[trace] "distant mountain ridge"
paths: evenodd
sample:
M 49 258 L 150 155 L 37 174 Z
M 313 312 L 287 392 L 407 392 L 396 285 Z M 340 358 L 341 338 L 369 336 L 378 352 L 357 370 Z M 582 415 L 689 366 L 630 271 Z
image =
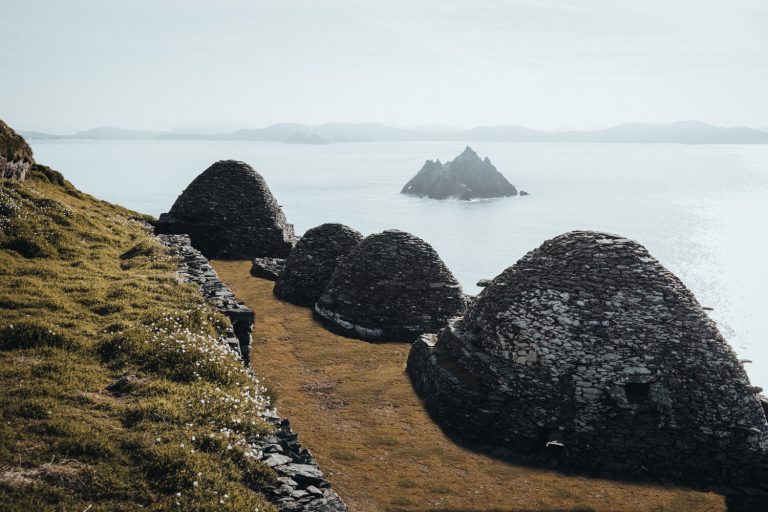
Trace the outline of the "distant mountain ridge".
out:
M 480 126 L 465 130 L 443 129 L 413 129 L 392 127 L 381 123 L 328 123 L 315 126 L 293 123 L 274 124 L 263 128 L 237 130 L 226 133 L 192 133 L 184 131 L 151 131 L 131 130 L 105 126 L 68 135 L 57 135 L 27 131 L 18 131 L 25 138 L 33 140 L 69 139 L 110 140 L 228 140 L 285 142 L 295 144 L 308 143 L 410 141 L 463 141 L 557 142 L 646 143 L 712 144 L 768 144 L 768 132 L 748 127 L 722 127 L 697 121 L 681 121 L 667 124 L 639 123 L 626 123 L 600 130 L 550 132 L 512 125 L 498 126 Z

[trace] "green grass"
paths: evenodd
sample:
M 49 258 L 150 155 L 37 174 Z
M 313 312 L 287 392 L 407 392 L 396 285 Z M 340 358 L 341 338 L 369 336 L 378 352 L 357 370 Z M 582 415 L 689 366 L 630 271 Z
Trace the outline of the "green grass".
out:
M 27 181 L 0 180 L 0 388 L 0 502 L 4 511 L 52 510 L 221 510 L 236 511 L 273 510 L 254 489 L 275 479 L 272 471 L 255 460 L 247 439 L 270 431 L 257 414 L 267 405 L 263 389 L 218 338 L 226 319 L 204 303 L 195 287 L 177 283 L 174 264 L 135 219 L 136 213 L 82 194 L 50 168 L 36 165 Z

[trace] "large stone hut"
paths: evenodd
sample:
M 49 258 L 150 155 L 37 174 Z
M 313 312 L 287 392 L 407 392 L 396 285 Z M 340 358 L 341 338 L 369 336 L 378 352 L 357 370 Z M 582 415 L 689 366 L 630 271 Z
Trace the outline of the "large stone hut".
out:
M 338 263 L 364 239 L 358 231 L 342 224 L 326 223 L 308 230 L 300 239 L 286 261 L 284 268 L 277 278 L 274 289 L 275 296 L 295 304 L 310 307 L 314 305 L 329 281 Z
M 448 319 L 465 311 L 466 303 L 460 285 L 432 247 L 424 241 L 408 233 L 396 230 L 390 230 L 365 237 L 337 267 L 315 306 L 315 314 L 331 331 L 365 340 L 414 341 L 420 333 L 435 331 L 445 325 Z
M 575 231 L 550 239 L 490 282 L 464 317 L 453 319 L 439 335 L 421 336 L 409 355 L 408 372 L 432 414 L 447 430 L 523 452 L 556 453 L 559 460 L 569 465 L 627 475 L 678 477 L 699 482 L 732 479 L 745 467 L 762 459 L 768 448 L 768 425 L 757 395 L 761 389 L 751 386 L 743 367 L 697 300 L 683 283 L 633 240 L 603 233 Z
M 232 160 L 223 160 L 215 163 L 194 179 L 178 198 L 168 213 L 161 215 L 155 229 L 157 233 L 170 234 L 189 234 L 193 245 L 208 258 L 249 259 L 256 257 L 286 257 L 295 243 L 293 226 L 287 223 L 285 216 L 262 176 L 246 163 Z
M 32 150 L 23 137 L 17 134 L 14 130 L 0 119 L 0 178 L 24 180 L 34 162 Z

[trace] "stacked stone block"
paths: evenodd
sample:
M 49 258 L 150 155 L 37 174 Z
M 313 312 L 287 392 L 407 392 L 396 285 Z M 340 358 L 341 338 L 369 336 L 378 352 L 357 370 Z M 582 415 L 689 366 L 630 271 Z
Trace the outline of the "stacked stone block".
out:
M 308 230 L 299 241 L 285 262 L 285 266 L 276 281 L 274 292 L 277 297 L 297 305 L 313 307 L 329 281 L 338 264 L 362 241 L 363 237 L 359 232 L 343 224 L 327 223 Z
M 337 267 L 315 306 L 315 316 L 331 330 L 340 334 L 367 340 L 413 341 L 422 333 L 435 331 L 445 325 L 448 319 L 465 311 L 466 301 L 460 285 L 432 247 L 424 241 L 408 233 L 396 230 L 389 230 L 366 237 Z
M 246 163 L 232 160 L 226 160 L 215 163 L 196 178 L 177 199 L 169 212 L 161 215 L 155 227 L 156 233 L 173 234 L 188 234 L 194 246 L 208 258 L 237 259 L 251 259 L 257 257 L 286 257 L 295 243 L 293 226 L 287 223 L 285 216 L 262 176 Z

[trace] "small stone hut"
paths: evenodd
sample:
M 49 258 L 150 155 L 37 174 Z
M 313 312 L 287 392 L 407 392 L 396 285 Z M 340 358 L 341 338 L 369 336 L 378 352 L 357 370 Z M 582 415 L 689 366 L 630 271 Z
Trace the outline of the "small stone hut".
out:
M 277 297 L 298 305 L 310 307 L 314 305 L 329 281 L 338 263 L 345 257 L 364 239 L 358 231 L 342 224 L 326 223 L 308 230 L 300 239 L 286 261 L 283 271 L 279 274 L 273 291 Z
M 316 317 L 334 332 L 366 340 L 413 341 L 422 333 L 435 331 L 445 325 L 448 319 L 465 311 L 466 302 L 460 285 L 432 247 L 421 239 L 403 231 L 389 230 L 364 238 L 337 267 L 315 306 Z
M 23 137 L 17 134 L 14 130 L 0 119 L 0 178 L 24 180 L 27 174 L 34 163 L 33 153 L 30 147 Z
M 627 475 L 674 477 L 697 482 L 737 479 L 743 468 L 762 459 L 768 448 L 768 425 L 757 394 L 761 389 L 751 386 L 742 365 L 699 303 L 683 283 L 633 240 L 603 233 L 575 231 L 550 239 L 490 282 L 464 317 L 453 319 L 439 335 L 421 336 L 410 353 L 407 372 L 433 415 L 447 430 L 523 452 L 556 454 L 560 461 L 572 466 Z
M 207 258 L 250 259 L 257 257 L 285 257 L 292 249 L 295 239 L 292 225 L 287 223 L 285 216 L 262 176 L 246 163 L 232 160 L 224 160 L 215 163 L 194 179 L 178 198 L 168 213 L 161 215 L 155 229 L 157 234 L 189 234 L 194 247 L 201 251 Z

